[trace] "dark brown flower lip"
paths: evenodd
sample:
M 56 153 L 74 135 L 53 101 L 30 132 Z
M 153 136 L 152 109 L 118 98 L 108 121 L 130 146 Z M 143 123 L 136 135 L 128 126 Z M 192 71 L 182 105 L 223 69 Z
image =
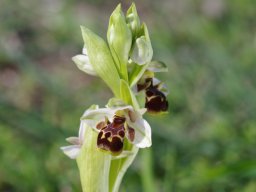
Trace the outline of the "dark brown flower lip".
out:
M 107 120 L 103 123 L 104 122 L 100 122 L 97 126 L 97 127 L 101 128 L 97 139 L 97 147 L 100 149 L 111 152 L 112 155 L 118 155 L 123 151 L 124 139 L 126 135 L 125 117 L 122 117 L 115 115 L 112 123 L 111 123 Z M 134 136 L 135 134 L 134 129 L 129 127 L 128 130 L 128 138 L 132 141 L 134 140 Z M 102 126 L 105 122 L 105 126 L 103 128 Z
M 156 85 L 153 85 L 153 78 L 147 78 L 143 84 L 137 84 L 137 90 L 139 91 L 144 90 L 146 99 L 145 100 L 145 107 L 149 113 L 155 113 L 166 112 L 168 109 L 169 104 L 165 95 L 160 89 L 160 83 Z
M 162 97 L 158 95 L 159 96 L 152 96 L 152 97 L 148 99 L 149 98 L 146 98 L 145 107 L 149 113 L 157 113 L 164 112 L 168 111 L 168 106 L 169 106 L 168 102 L 165 97 L 166 96 Z

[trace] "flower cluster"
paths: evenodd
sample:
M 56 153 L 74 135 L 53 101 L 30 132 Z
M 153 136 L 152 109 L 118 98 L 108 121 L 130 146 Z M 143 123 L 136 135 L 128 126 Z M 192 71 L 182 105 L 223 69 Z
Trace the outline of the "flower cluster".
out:
M 84 112 L 81 118 L 79 133 L 79 137 L 70 137 L 66 140 L 73 145 L 61 148 L 65 154 L 74 159 L 77 158 L 80 153 L 82 146 L 86 142 L 85 133 L 88 128 L 94 130 L 98 135 L 95 144 L 100 150 L 105 151 L 114 156 L 120 155 L 124 151 L 130 150 L 128 143 L 139 148 L 151 147 L 151 128 L 147 121 L 142 117 L 145 112 L 154 113 L 160 113 L 168 111 L 167 90 L 164 84 L 154 77 L 156 72 L 166 72 L 167 68 L 164 63 L 157 61 L 152 61 L 153 52 L 146 24 L 140 22 L 135 5 L 133 3 L 125 15 L 122 11 L 119 4 L 110 17 L 107 35 L 107 44 L 103 39 L 84 27 L 81 27 L 84 44 L 82 54 L 76 55 L 72 59 L 80 70 L 88 74 L 100 77 L 108 86 L 112 91 L 114 96 L 104 108 L 94 105 Z M 136 95 L 140 93 L 144 94 L 144 100 L 143 107 L 140 107 L 141 103 L 138 102 Z

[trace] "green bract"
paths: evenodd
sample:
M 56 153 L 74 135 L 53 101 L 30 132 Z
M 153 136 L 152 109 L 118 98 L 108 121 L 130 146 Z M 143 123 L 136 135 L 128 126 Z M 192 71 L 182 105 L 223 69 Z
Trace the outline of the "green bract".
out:
M 120 78 L 118 71 L 115 66 L 111 53 L 107 45 L 104 40 L 88 29 L 82 26 L 81 28 L 82 32 L 83 39 L 87 49 L 89 59 L 92 66 L 96 73 L 103 79 L 113 92 L 114 94 L 119 96 Z
M 108 30 L 107 34 L 107 38 L 111 52 L 117 67 L 120 71 L 120 75 L 124 80 L 128 80 L 127 67 L 128 58 L 132 43 L 132 36 L 131 32 L 126 23 L 125 17 L 121 9 L 121 5 L 119 4 L 110 17 Z

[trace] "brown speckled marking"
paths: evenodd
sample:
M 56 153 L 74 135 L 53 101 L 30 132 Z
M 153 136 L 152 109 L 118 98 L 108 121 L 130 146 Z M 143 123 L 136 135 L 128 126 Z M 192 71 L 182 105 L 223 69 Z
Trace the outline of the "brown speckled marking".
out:
M 121 153 L 123 149 L 123 144 L 125 133 L 124 122 L 125 124 L 125 118 L 123 117 L 115 116 L 113 121 L 112 123 L 108 122 L 108 124 L 104 127 L 101 130 L 98 136 L 97 143 L 98 148 L 109 151 L 114 155 L 117 155 Z

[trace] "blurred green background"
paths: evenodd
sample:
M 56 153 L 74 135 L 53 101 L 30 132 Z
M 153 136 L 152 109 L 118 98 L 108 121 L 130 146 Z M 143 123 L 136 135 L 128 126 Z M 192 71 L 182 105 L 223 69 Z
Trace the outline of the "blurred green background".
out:
M 169 68 L 169 74 L 160 74 L 159 78 L 166 82 L 170 90 L 168 98 L 170 105 L 169 114 L 161 117 L 146 116 L 153 129 L 153 145 L 151 149 L 141 151 L 136 160 L 125 175 L 120 191 L 201 192 L 242 192 L 256 192 L 256 186 L 256 34 L 256 0 L 234 0 L 230 1 L 220 0 L 135 0 L 141 20 L 147 22 L 154 50 L 154 58 L 165 62 Z M 85 109 L 94 103 L 104 105 L 111 96 L 110 92 L 100 79 L 86 75 L 80 71 L 71 60 L 72 56 L 80 53 L 83 44 L 79 26 L 84 24 L 105 38 L 109 16 L 119 1 L 89 0 L 44 0 L 40 1 L 30 0 L 0 0 L 0 192 L 28 192 L 33 191 L 44 192 L 59 191 L 64 192 L 81 191 L 78 171 L 75 161 L 69 160 L 58 148 L 67 144 L 65 138 L 72 135 L 77 135 L 80 117 Z M 127 10 L 131 1 L 122 1 L 123 8 Z

